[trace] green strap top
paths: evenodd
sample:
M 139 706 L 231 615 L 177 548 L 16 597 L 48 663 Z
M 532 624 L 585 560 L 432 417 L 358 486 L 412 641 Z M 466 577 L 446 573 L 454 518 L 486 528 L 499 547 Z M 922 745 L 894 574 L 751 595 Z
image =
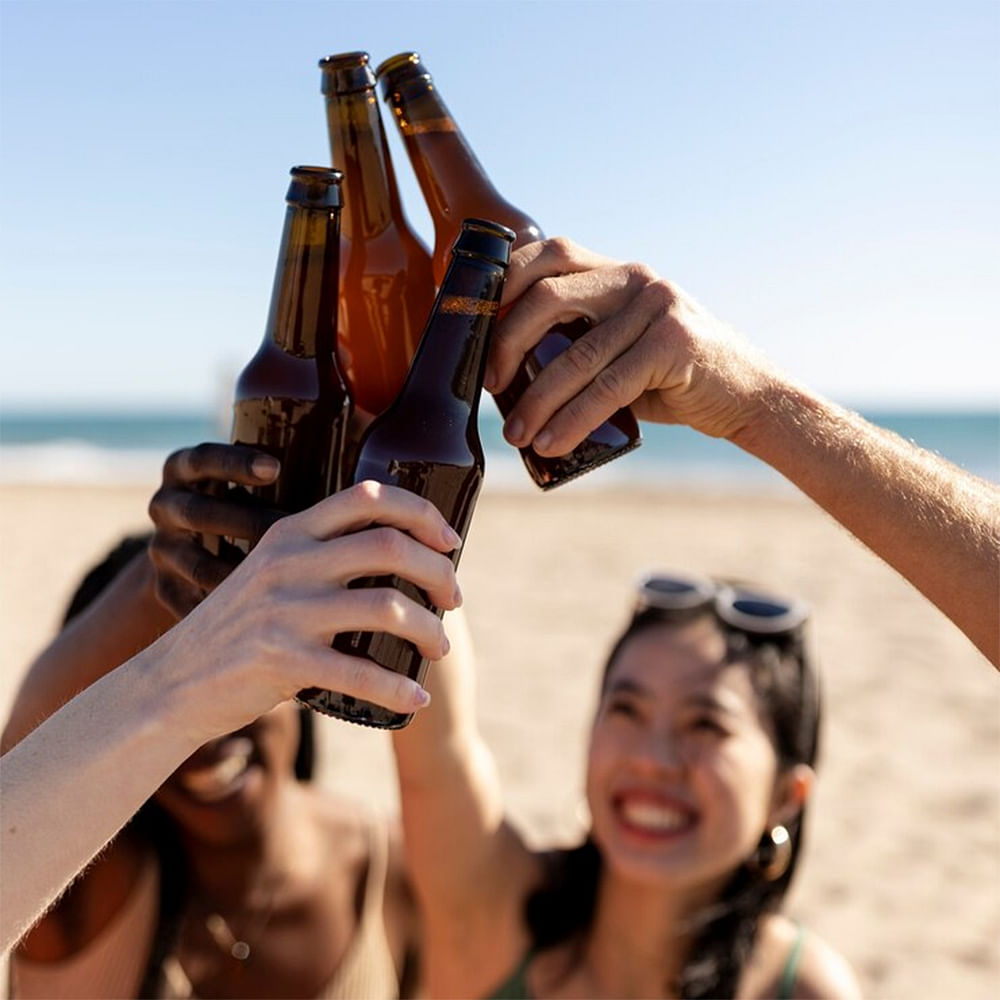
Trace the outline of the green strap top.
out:
M 517 966 L 509 976 L 489 993 L 485 1000 L 534 1000 L 528 989 L 526 978 L 528 967 L 536 955 L 536 950 L 528 949 Z
M 485 1000 L 534 1000 L 528 988 L 526 979 L 528 967 L 536 955 L 535 949 L 529 949 L 524 955 L 518 965 L 504 981 L 491 991 Z M 804 927 L 798 924 L 796 936 L 788 955 L 778 985 L 777 1000 L 792 1000 L 797 979 L 799 965 L 806 933 Z
M 779 981 L 777 992 L 777 1000 L 792 1000 L 798 973 L 798 969 L 805 937 L 805 929 L 800 923 L 797 927 L 796 936 L 789 953 Z

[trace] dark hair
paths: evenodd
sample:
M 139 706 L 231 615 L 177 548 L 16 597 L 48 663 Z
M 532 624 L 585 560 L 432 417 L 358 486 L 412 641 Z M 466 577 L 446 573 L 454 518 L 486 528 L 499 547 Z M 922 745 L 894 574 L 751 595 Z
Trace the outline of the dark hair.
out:
M 126 827 L 149 843 L 156 852 L 160 873 L 157 921 L 150 955 L 142 978 L 138 996 L 142 998 L 163 996 L 163 964 L 176 945 L 185 906 L 190 895 L 189 870 L 177 824 L 165 809 L 150 797 Z M 89 607 L 131 561 L 145 551 L 151 535 L 127 535 L 96 565 L 85 574 L 71 598 L 63 617 L 63 627 Z M 300 733 L 294 763 L 294 774 L 298 781 L 312 781 L 315 759 L 314 722 L 312 711 L 302 707 L 299 711 Z
M 741 972 L 753 948 L 760 917 L 778 909 L 792 881 L 799 857 L 805 816 L 805 808 L 785 825 L 790 837 L 791 855 L 787 869 L 774 881 L 767 881 L 752 864 L 743 864 L 733 875 L 710 912 L 704 913 L 678 981 L 670 985 L 678 996 L 692 1000 L 735 996 Z M 820 719 L 820 703 L 817 677 L 800 632 L 780 637 L 757 637 L 715 620 L 727 643 L 727 662 L 745 662 L 750 666 L 753 685 L 772 722 L 776 750 L 782 770 L 799 763 L 816 764 Z M 593 919 L 604 858 L 590 836 L 578 847 L 551 855 L 542 884 L 526 899 L 525 918 L 535 951 L 585 935 Z M 658 609 L 647 609 L 637 614 L 614 644 L 605 664 L 601 687 L 603 693 L 611 671 L 625 645 L 638 634 L 658 625 L 678 625 L 713 614 L 709 608 L 681 616 L 668 616 Z

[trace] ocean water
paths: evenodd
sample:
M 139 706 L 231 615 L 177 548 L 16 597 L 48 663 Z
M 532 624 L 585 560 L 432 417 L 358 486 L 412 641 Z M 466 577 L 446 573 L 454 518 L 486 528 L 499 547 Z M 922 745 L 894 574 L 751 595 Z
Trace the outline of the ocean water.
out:
M 209 414 L 186 414 L 157 412 L 113 413 L 0 412 L 0 482 L 127 483 L 156 483 L 164 460 L 172 450 L 204 441 L 227 441 L 229 425 Z M 708 438 L 687 428 L 643 425 L 643 446 L 564 488 L 575 489 L 628 485 L 697 487 L 722 490 L 737 489 L 768 492 L 791 489 L 777 473 L 727 442 Z M 866 417 L 981 477 L 1000 483 L 1000 411 L 888 411 L 866 413 Z M 487 484 L 508 489 L 534 489 L 515 450 L 502 441 L 500 417 L 492 403 L 484 402 L 480 422 L 487 463 Z

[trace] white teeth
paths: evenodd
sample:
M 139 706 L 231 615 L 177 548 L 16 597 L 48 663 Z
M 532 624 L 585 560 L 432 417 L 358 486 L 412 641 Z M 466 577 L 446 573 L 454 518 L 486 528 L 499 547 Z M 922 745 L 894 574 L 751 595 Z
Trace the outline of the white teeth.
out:
M 687 814 L 678 810 L 644 801 L 626 800 L 622 806 L 622 815 L 629 824 L 639 828 L 653 832 L 669 832 L 681 829 L 689 825 L 691 821 Z
M 178 776 L 181 784 L 194 797 L 206 802 L 217 801 L 232 793 L 249 767 L 253 749 L 252 744 L 249 740 L 242 739 L 234 741 L 226 750 L 225 756 L 215 764 L 206 767 L 186 769 Z

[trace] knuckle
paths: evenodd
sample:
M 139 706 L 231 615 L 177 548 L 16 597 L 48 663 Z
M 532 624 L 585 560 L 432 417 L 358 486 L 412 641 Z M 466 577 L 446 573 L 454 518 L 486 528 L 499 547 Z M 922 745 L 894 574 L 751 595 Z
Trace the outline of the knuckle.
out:
M 273 546 L 282 547 L 290 541 L 296 531 L 296 524 L 288 518 L 280 518 L 268 526 L 257 536 L 258 544 L 266 538 L 268 547 Z M 269 558 L 264 565 L 270 565 Z
M 375 544 L 380 554 L 389 559 L 393 560 L 401 556 L 404 550 L 404 540 L 402 534 L 395 529 L 384 527 L 373 530 Z
M 205 475 L 211 463 L 211 459 L 215 446 L 208 443 L 202 443 L 192 448 L 188 449 L 186 460 L 188 467 L 194 478 L 200 478 Z
M 188 448 L 180 448 L 170 453 L 164 462 L 163 467 L 163 473 L 166 474 L 170 471 L 176 472 L 182 464 L 188 451 Z
M 546 245 L 547 251 L 557 265 L 566 266 L 572 265 L 575 258 L 575 245 L 569 238 L 562 236 L 558 236 L 549 239 Z
M 659 279 L 655 271 L 643 262 L 629 262 L 625 267 L 629 285 L 634 290 L 638 290 L 646 287 L 658 281 Z
M 386 590 L 379 593 L 376 601 L 378 614 L 381 621 L 391 625 L 400 623 L 406 617 L 401 596 L 396 590 Z
M 191 492 L 183 492 L 178 503 L 178 514 L 181 524 L 191 530 L 196 530 L 200 522 L 203 510 L 202 498 L 198 494 Z
M 663 319 L 672 312 L 677 300 L 673 289 L 667 281 L 657 277 L 643 288 L 642 294 L 647 305 L 655 319 Z
M 158 526 L 164 519 L 164 509 L 166 501 L 165 492 L 161 486 L 152 496 L 147 507 L 147 513 L 151 520 Z
M 372 666 L 367 660 L 351 656 L 345 667 L 345 673 L 344 682 L 349 691 L 364 693 L 371 687 L 371 674 Z
M 199 555 L 193 559 L 190 569 L 190 575 L 193 583 L 201 588 L 210 590 L 217 586 L 219 574 L 211 559 L 204 555 Z
M 593 380 L 593 388 L 597 398 L 603 402 L 620 403 L 624 397 L 625 387 L 621 376 L 612 366 L 601 370 Z
M 352 491 L 358 502 L 367 509 L 369 509 L 376 506 L 383 495 L 383 485 L 374 480 L 365 480 L 352 487 Z
M 537 282 L 532 290 L 531 295 L 536 304 L 540 306 L 547 306 L 551 307 L 557 305 L 561 300 L 557 279 L 552 277 L 544 277 Z
M 252 541 L 257 542 L 266 534 L 277 528 L 280 538 L 284 538 L 293 534 L 298 530 L 300 522 L 292 517 L 287 517 L 276 516 L 266 511 L 255 511 L 250 514 L 248 528 L 248 536 Z M 285 525 L 280 528 L 276 527 L 281 524 Z
M 149 557 L 154 566 L 159 567 L 163 566 L 166 562 L 168 557 L 168 546 L 166 540 L 162 538 L 159 533 L 155 533 L 150 540 L 147 547 Z
M 592 340 L 586 337 L 582 337 L 571 344 L 564 353 L 565 359 L 578 374 L 588 375 L 601 365 L 601 353 Z

